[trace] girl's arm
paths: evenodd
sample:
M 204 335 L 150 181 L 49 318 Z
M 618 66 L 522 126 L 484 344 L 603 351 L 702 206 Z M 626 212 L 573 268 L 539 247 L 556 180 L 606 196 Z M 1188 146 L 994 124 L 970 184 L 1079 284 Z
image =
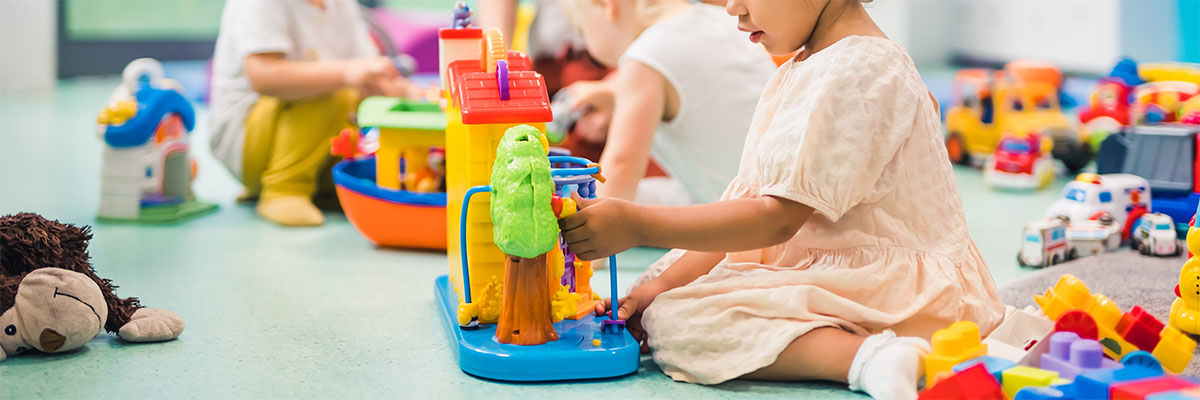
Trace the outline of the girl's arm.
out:
M 667 91 L 672 89 L 666 79 L 654 69 L 635 61 L 626 61 L 619 64 L 613 86 L 615 100 L 612 119 L 604 149 L 600 161 L 608 182 L 597 189 L 600 196 L 629 200 L 633 200 L 637 193 L 638 183 L 645 175 L 649 162 L 651 146 L 655 132 L 665 115 Z
M 515 29 L 518 0 L 481 0 L 479 3 L 479 25 L 485 29 L 492 28 L 499 28 L 505 41 L 511 48 L 511 44 L 515 42 L 513 35 Z
M 767 247 L 784 242 L 793 237 L 814 211 L 811 207 L 789 200 L 771 196 L 749 199 L 736 199 L 701 205 L 680 207 L 657 207 L 641 206 L 622 200 L 602 198 L 593 200 L 579 199 L 580 212 L 560 222 L 564 239 L 582 259 L 591 260 L 602 258 L 636 246 L 649 246 L 713 252 L 735 252 Z
M 389 61 L 383 58 L 305 62 L 286 60 L 281 53 L 251 54 L 245 58 L 243 67 L 247 78 L 253 90 L 261 94 L 280 98 L 286 100 L 296 100 L 324 94 L 346 87 L 356 87 L 361 89 L 367 86 L 377 86 L 398 78 L 398 74 Z

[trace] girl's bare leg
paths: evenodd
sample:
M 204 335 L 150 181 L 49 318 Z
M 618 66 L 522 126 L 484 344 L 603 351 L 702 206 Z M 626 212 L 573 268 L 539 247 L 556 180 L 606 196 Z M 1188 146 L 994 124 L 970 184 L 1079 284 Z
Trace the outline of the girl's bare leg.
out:
M 837 328 L 826 327 L 815 329 L 804 335 L 797 338 L 783 350 L 773 364 L 743 376 L 744 379 L 778 381 L 825 380 L 846 383 L 852 362 L 865 338 Z

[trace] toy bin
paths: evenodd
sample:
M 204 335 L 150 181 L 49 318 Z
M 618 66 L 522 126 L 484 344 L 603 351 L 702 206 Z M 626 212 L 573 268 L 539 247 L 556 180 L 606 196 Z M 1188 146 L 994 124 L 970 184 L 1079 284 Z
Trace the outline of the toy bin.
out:
M 338 197 L 347 218 L 362 235 L 378 246 L 446 250 L 446 193 L 424 193 L 387 189 L 376 186 L 374 157 L 358 159 L 347 159 L 335 165 L 332 173 Z

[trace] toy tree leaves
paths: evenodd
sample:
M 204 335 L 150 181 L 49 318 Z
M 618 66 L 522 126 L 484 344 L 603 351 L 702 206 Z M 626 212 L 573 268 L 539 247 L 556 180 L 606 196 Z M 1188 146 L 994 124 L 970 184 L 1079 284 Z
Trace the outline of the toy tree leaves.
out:
M 493 231 L 494 241 L 504 253 L 525 258 L 534 258 L 553 249 L 557 241 L 558 225 L 551 206 L 551 198 L 554 188 L 549 161 L 542 143 L 542 132 L 528 125 L 518 125 L 507 130 L 499 143 L 491 178 L 492 193 L 490 214 L 494 225 Z

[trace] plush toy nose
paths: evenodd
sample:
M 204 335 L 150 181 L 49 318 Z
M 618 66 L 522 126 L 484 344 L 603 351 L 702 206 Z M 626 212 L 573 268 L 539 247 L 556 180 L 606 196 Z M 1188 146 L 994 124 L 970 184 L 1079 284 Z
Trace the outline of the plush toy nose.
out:
M 42 331 L 39 337 L 39 341 L 43 350 L 47 352 L 54 352 L 63 346 L 66 342 L 66 338 L 55 331 L 47 328 Z

